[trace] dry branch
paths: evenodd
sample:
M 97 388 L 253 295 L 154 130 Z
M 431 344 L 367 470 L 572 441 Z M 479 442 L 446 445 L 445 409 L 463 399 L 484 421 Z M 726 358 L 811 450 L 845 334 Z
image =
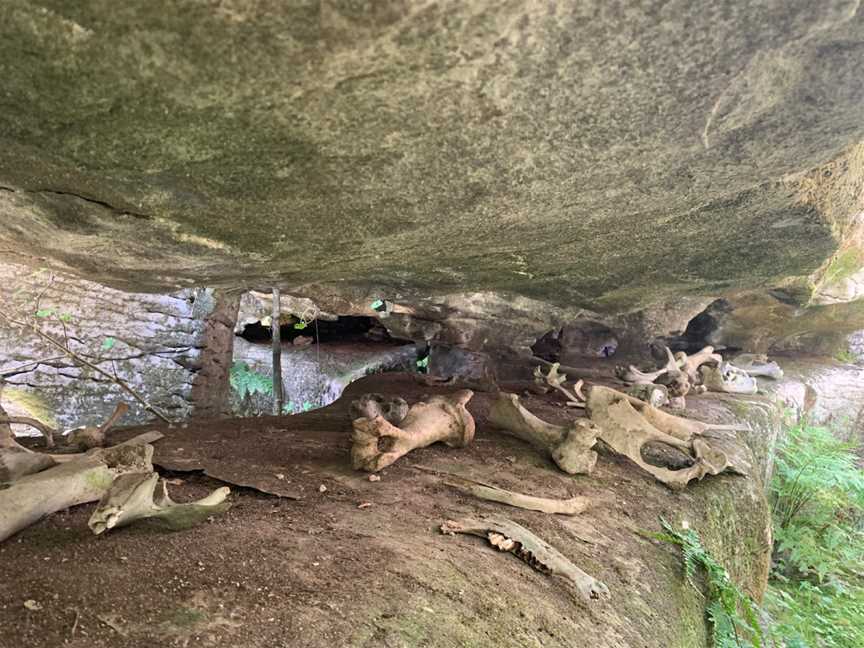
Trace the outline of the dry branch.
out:
M 82 356 L 69 348 L 69 346 L 55 339 L 43 331 L 34 323 L 14 319 L 0 310 L 0 318 L 15 327 L 27 328 L 47 343 L 61 351 L 75 362 L 92 370 L 115 384 L 137 401 L 148 411 L 161 420 L 171 424 L 172 420 L 163 414 L 115 374 L 113 375 L 87 360 Z
M 12 416 L 0 416 L 0 423 L 13 424 L 18 424 L 27 425 L 36 429 L 42 434 L 45 439 L 46 448 L 53 448 L 55 444 L 54 437 L 58 432 L 54 429 L 38 420 L 30 417 Z

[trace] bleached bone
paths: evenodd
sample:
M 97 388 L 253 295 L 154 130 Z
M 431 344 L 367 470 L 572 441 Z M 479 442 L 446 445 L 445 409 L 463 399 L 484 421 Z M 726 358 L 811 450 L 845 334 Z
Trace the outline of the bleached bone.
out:
M 715 366 L 705 365 L 700 368 L 703 383 L 710 391 L 726 393 L 745 394 L 757 394 L 758 388 L 756 380 L 745 371 L 737 368 L 729 363 L 725 363 Z
M 775 361 L 770 361 L 766 355 L 762 354 L 741 354 L 732 359 L 731 364 L 736 368 L 744 371 L 751 376 L 756 377 L 764 377 L 776 380 L 782 379 L 784 375 L 783 371 Z
M 548 453 L 561 470 L 570 474 L 590 474 L 597 462 L 597 453 L 592 450 L 600 431 L 587 419 L 577 419 L 566 426 L 555 425 L 542 420 L 522 406 L 517 395 L 501 392 L 491 408 L 488 417 L 489 423 L 533 445 L 537 448 Z
M 679 371 L 680 369 L 678 362 L 668 347 L 664 347 L 667 355 L 667 362 L 665 366 L 653 372 L 643 372 L 633 365 L 626 367 L 617 366 L 615 369 L 616 376 L 625 382 L 637 384 L 651 384 L 660 376 L 665 373 Z
M 441 527 L 441 532 L 448 535 L 463 534 L 475 535 L 484 538 L 498 550 L 512 553 L 535 569 L 543 573 L 563 578 L 575 586 L 582 599 L 590 601 L 609 597 L 610 593 L 607 586 L 582 570 L 549 544 L 524 527 L 510 520 L 501 518 L 479 519 L 470 518 L 457 521 L 447 520 Z
M 66 442 L 68 446 L 76 448 L 83 451 L 98 447 L 102 447 L 105 443 L 105 436 L 108 430 L 112 427 L 128 412 L 129 408 L 126 403 L 120 402 L 105 423 L 98 427 L 92 426 L 81 427 L 71 431 L 67 437 Z
M 511 491 L 450 472 L 415 464 L 414 468 L 432 473 L 446 476 L 445 484 L 462 492 L 484 500 L 496 502 L 523 509 L 572 516 L 581 514 L 591 506 L 594 502 L 591 498 L 582 496 L 565 499 L 558 499 L 534 496 Z
M 694 436 L 693 429 L 686 420 L 662 412 L 641 401 L 634 405 L 632 397 L 608 388 L 593 387 L 588 395 L 587 412 L 601 430 L 600 439 L 616 452 L 627 457 L 637 465 L 663 483 L 675 489 L 682 489 L 693 479 L 701 479 L 707 474 L 717 475 L 730 465 L 725 453 L 715 450 L 702 438 Z M 695 461 L 691 467 L 675 470 L 652 465 L 643 459 L 642 450 L 645 443 L 659 442 L 679 449 L 691 455 Z
M 211 516 L 226 511 L 231 505 L 225 500 L 230 493 L 229 487 L 218 488 L 205 498 L 192 502 L 179 504 L 172 501 L 167 493 L 167 483 L 163 479 L 159 488 L 159 475 L 154 472 L 149 473 L 133 473 L 120 475 L 113 482 L 109 490 L 105 493 L 88 521 L 88 526 L 97 535 L 114 528 L 124 526 L 139 520 L 150 519 L 157 521 L 159 525 L 172 530 L 179 530 L 191 527 L 202 522 Z
M 709 363 L 718 364 L 723 362 L 722 356 L 714 352 L 714 347 L 709 345 L 692 355 L 688 355 L 682 352 L 676 355 L 680 368 L 689 376 L 692 383 L 699 382 L 699 368 L 704 364 Z
M 150 432 L 114 447 L 90 452 L 46 470 L 17 479 L 0 491 L 0 542 L 47 515 L 76 505 L 99 500 L 110 487 L 116 477 L 124 473 L 152 471 L 153 446 L 148 444 L 162 437 L 162 433 Z
M 351 402 L 350 413 L 352 419 L 365 418 L 373 419 L 377 416 L 383 416 L 385 420 L 393 425 L 398 426 L 406 416 L 409 408 L 407 403 L 402 397 L 386 397 L 377 393 L 368 393 Z
M 465 447 L 474 439 L 475 421 L 465 406 L 474 394 L 469 390 L 460 390 L 449 396 L 433 396 L 426 401 L 417 403 L 410 408 L 400 427 L 390 424 L 381 415 L 371 418 L 361 417 L 353 421 L 351 458 L 354 469 L 375 472 L 390 465 L 413 449 L 425 447 L 440 441 L 451 447 Z
M 669 404 L 670 400 L 667 387 L 665 385 L 653 384 L 643 384 L 639 383 L 631 386 L 626 393 L 654 407 L 660 407 Z
M 575 384 L 572 392 L 567 389 L 564 385 L 567 379 L 567 375 L 558 372 L 559 367 L 559 363 L 552 363 L 548 370 L 547 374 L 544 374 L 540 366 L 535 367 L 534 374 L 535 382 L 542 385 L 547 385 L 557 390 L 567 397 L 569 404 L 578 405 L 586 400 L 581 391 L 583 380 L 578 380 Z

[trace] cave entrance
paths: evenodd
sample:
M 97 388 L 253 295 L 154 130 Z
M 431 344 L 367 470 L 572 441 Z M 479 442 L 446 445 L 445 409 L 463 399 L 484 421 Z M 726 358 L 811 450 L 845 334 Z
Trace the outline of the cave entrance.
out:
M 302 346 L 315 343 L 328 344 L 375 343 L 393 345 L 398 345 L 407 343 L 391 337 L 388 332 L 376 318 L 361 316 L 340 316 L 335 320 L 321 320 L 305 323 L 295 319 L 280 326 L 280 333 L 283 344 Z M 268 344 L 272 341 L 272 329 L 258 321 L 246 324 L 238 336 L 251 343 Z
M 728 352 L 736 352 L 742 349 L 723 345 L 720 341 L 720 331 L 723 318 L 732 310 L 731 304 L 726 299 L 717 299 L 689 321 L 683 333 L 674 334 L 664 338 L 664 343 L 674 352 L 682 351 L 688 354 L 696 353 L 707 345 L 712 345 L 718 350 L 722 349 Z

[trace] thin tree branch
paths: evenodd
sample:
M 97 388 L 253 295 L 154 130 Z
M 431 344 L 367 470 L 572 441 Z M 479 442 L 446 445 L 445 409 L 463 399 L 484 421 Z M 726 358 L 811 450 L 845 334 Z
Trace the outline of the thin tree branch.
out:
M 148 411 L 161 420 L 167 423 L 173 423 L 170 419 L 153 406 L 133 389 L 123 380 L 110 374 L 96 365 L 86 360 L 82 356 L 61 343 L 40 329 L 36 324 L 17 320 L 0 311 L 0 319 L 4 320 L 11 325 L 29 329 L 39 337 L 52 346 L 63 352 L 79 364 L 88 368 L 103 376 L 115 384 L 137 401 Z

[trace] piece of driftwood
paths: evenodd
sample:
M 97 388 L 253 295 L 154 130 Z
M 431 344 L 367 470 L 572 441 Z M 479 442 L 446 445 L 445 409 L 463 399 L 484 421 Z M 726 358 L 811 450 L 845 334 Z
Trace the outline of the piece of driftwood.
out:
M 589 508 L 592 502 L 588 497 L 576 497 L 565 499 L 558 499 L 532 496 L 507 490 L 452 473 L 422 466 L 414 465 L 415 468 L 428 472 L 440 474 L 445 476 L 445 484 L 459 491 L 484 500 L 500 503 L 519 508 L 553 514 L 570 515 L 579 515 Z
M 351 457 L 354 469 L 376 472 L 390 465 L 412 450 L 428 446 L 439 441 L 451 447 L 465 447 L 473 440 L 475 429 L 474 419 L 465 407 L 474 394 L 469 390 L 461 390 L 447 396 L 433 396 L 412 406 L 399 427 L 394 426 L 379 415 L 372 418 L 361 417 L 353 421 Z
M 352 402 L 350 406 L 350 415 L 352 420 L 360 418 L 373 419 L 378 416 L 383 416 L 388 423 L 398 427 L 407 415 L 409 407 L 406 401 L 400 397 L 386 397 L 377 393 L 367 393 Z
M 0 542 L 47 515 L 80 504 L 99 500 L 110 487 L 117 476 L 131 472 L 151 472 L 153 448 L 150 443 L 162 437 L 161 433 L 151 432 L 139 436 L 117 446 L 93 451 L 45 470 L 16 479 L 0 491 Z
M 116 406 L 114 411 L 108 419 L 100 427 L 90 426 L 82 427 L 71 431 L 66 440 L 66 444 L 70 447 L 83 451 L 98 447 L 104 446 L 106 433 L 128 412 L 129 407 L 125 402 L 120 402 Z
M 522 406 L 517 395 L 501 392 L 493 404 L 488 415 L 489 423 L 549 454 L 555 463 L 567 474 L 590 474 L 597 462 L 597 453 L 592 450 L 600 431 L 587 419 L 577 419 L 565 426 L 554 425 L 542 420 Z
M 228 487 L 218 488 L 206 497 L 190 503 L 175 503 L 169 498 L 166 480 L 161 480 L 156 472 L 122 474 L 115 478 L 111 486 L 103 495 L 88 522 L 88 526 L 97 535 L 114 528 L 124 526 L 136 521 L 149 519 L 170 530 L 182 530 L 199 524 L 209 517 L 226 511 L 231 505 L 226 499 L 230 492 Z
M 553 547 L 529 530 L 508 519 L 473 519 L 469 518 L 457 521 L 446 520 L 441 527 L 441 532 L 448 535 L 463 534 L 475 535 L 484 538 L 498 550 L 512 553 L 538 571 L 542 573 L 563 578 L 574 585 L 583 600 L 590 601 L 609 597 L 610 593 L 606 585 L 583 571 Z

